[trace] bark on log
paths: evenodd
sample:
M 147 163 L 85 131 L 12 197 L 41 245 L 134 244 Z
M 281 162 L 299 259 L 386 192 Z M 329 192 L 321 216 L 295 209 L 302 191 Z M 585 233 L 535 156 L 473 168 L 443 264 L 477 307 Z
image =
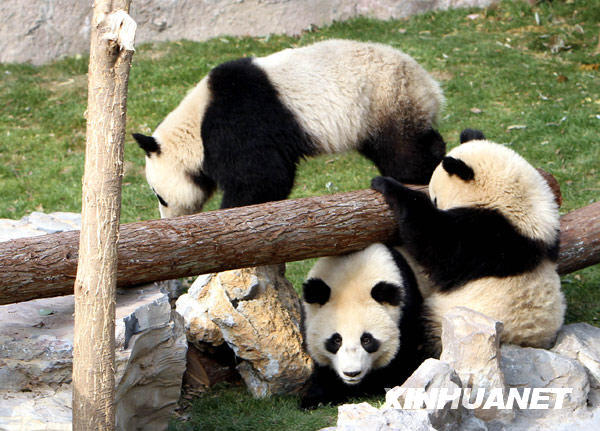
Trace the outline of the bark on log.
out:
M 561 217 L 561 239 L 559 261 L 559 274 L 566 274 L 600 262 L 600 202 L 597 202 L 569 213 Z
M 186 217 L 138 222 L 121 226 L 118 250 L 118 286 L 122 287 L 155 281 L 243 267 L 279 263 L 348 252 L 360 249 L 373 242 L 390 240 L 394 232 L 393 214 L 379 193 L 369 190 L 348 193 L 276 202 L 259 205 L 202 213 Z M 0 242 L 0 304 L 8 303 L 72 293 L 77 261 L 77 231 Z M 600 201 L 562 216 L 561 223 L 563 232 L 560 251 L 559 272 L 563 274 L 600 262 Z
M 123 170 L 123 146 L 124 142 L 128 77 L 133 53 L 133 39 L 135 32 L 135 24 L 128 14 L 130 0 L 95 0 L 92 21 L 88 87 L 86 150 L 82 194 L 82 226 L 79 242 L 79 263 L 76 274 L 75 287 L 75 307 L 73 353 L 73 431 L 95 430 L 110 431 L 115 430 L 115 408 L 114 404 L 115 386 L 115 313 L 117 274 L 117 249 L 121 203 L 121 181 Z

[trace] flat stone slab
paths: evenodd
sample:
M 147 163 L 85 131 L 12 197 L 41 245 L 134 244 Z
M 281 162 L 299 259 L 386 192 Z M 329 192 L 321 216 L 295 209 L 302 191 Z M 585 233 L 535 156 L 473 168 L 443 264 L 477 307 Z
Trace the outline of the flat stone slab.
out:
M 36 236 L 53 233 L 80 229 L 81 225 L 81 216 L 79 213 L 57 212 L 47 214 L 39 212 L 34 212 L 29 215 L 22 218 L 20 220 L 0 219 L 0 242 L 26 237 Z
M 69 295 L 0 306 L 0 430 L 70 430 L 72 413 L 71 404 L 71 387 L 74 311 L 74 296 Z M 185 370 L 187 345 L 182 318 L 171 307 L 168 296 L 157 283 L 136 288 L 118 291 L 116 314 L 116 387 L 117 429 L 125 431 L 136 429 L 164 429 L 179 398 L 182 377 Z

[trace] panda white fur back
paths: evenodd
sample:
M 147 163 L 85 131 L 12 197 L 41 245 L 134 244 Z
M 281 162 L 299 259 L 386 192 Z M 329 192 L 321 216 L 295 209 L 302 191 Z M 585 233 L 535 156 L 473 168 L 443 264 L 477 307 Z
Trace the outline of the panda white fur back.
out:
M 419 323 L 419 316 L 422 300 L 412 272 L 399 253 L 381 244 L 373 244 L 364 250 L 343 256 L 320 258 L 310 272 L 303 287 L 303 329 L 306 349 L 315 361 L 315 369 L 301 403 L 303 408 L 312 408 L 320 403 L 341 402 L 351 397 L 367 395 L 384 395 L 385 388 L 400 384 L 414 371 L 423 358 L 419 356 L 423 333 Z
M 303 127 L 318 143 L 319 153 L 335 153 L 355 149 L 357 145 L 392 122 L 402 122 L 407 116 L 411 124 L 431 125 L 435 123 L 444 101 L 440 86 L 413 58 L 387 45 L 371 43 L 361 43 L 345 40 L 329 40 L 305 47 L 284 50 L 262 58 L 257 58 L 253 61 L 266 72 L 274 84 L 286 106 L 292 110 Z
M 559 234 L 559 213 L 552 191 L 538 171 L 511 149 L 484 139 L 475 139 L 451 150 L 434 172 L 429 186 L 430 198 L 421 193 L 408 189 L 392 179 L 379 177 L 373 180 L 372 187 L 383 193 L 395 213 L 398 225 L 398 244 L 432 289 L 425 293 L 424 314 L 432 339 L 432 352 L 439 353 L 442 316 L 454 306 L 466 306 L 503 322 L 501 341 L 535 347 L 548 347 L 553 341 L 564 320 L 565 303 L 556 269 Z M 480 131 L 476 136 L 484 138 Z
M 411 57 L 386 45 L 343 40 L 329 40 L 304 47 L 284 50 L 265 57 L 235 60 L 216 67 L 200 82 L 164 120 L 151 136 L 133 135 L 146 153 L 146 175 L 149 183 L 159 197 L 161 216 L 168 217 L 198 212 L 217 184 L 224 192 L 222 207 L 237 206 L 286 198 L 292 188 L 297 161 L 307 156 L 357 149 L 376 164 L 382 173 L 406 182 L 426 183 L 445 151 L 445 142 L 433 127 L 444 101 L 439 84 Z

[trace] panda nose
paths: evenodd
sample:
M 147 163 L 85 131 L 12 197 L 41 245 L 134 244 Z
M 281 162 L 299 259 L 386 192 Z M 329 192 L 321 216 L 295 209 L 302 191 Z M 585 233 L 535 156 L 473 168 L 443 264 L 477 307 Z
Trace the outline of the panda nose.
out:
M 344 374 L 349 377 L 354 377 L 358 376 L 361 372 L 362 371 L 352 371 L 350 372 L 344 371 Z

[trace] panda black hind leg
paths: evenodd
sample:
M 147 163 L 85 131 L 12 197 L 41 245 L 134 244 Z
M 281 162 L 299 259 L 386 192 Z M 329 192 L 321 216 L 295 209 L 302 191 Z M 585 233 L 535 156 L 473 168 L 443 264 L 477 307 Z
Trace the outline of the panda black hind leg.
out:
M 361 153 L 374 162 L 383 176 L 389 176 L 401 182 L 413 184 L 427 184 L 433 172 L 444 156 L 446 145 L 441 135 L 433 127 L 417 132 L 413 131 L 399 130 L 397 126 L 389 126 L 373 137 L 363 142 L 359 149 Z

